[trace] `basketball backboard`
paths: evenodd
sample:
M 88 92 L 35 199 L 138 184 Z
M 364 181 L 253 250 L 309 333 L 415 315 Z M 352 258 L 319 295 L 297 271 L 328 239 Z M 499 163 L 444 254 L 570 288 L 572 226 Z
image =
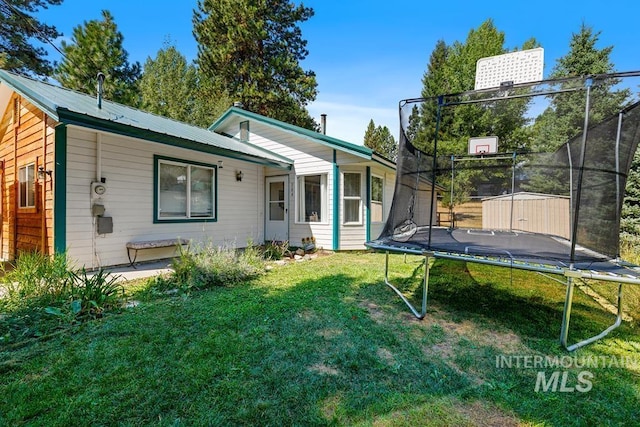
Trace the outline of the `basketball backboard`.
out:
M 513 52 L 505 54 L 479 59 L 476 66 L 475 90 L 498 87 L 507 82 L 514 84 L 533 82 L 542 80 L 543 76 L 544 58 L 544 48 L 536 48 L 527 50 Z
M 477 137 L 469 139 L 469 155 L 479 155 L 496 154 L 498 147 L 498 136 L 487 136 L 485 137 Z

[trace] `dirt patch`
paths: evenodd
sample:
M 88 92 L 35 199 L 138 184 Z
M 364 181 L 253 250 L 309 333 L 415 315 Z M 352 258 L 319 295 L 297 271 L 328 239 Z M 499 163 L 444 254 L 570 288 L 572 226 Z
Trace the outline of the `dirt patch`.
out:
M 382 323 L 385 316 L 384 312 L 380 306 L 372 302 L 365 301 L 360 304 L 360 307 L 364 308 L 369 314 L 372 319 L 378 323 Z
M 343 334 L 343 331 L 339 329 L 323 329 L 319 331 L 318 330 L 317 334 L 327 340 L 330 340 L 334 338 Z
M 477 401 L 469 404 L 463 404 L 456 408 L 458 409 L 459 413 L 469 420 L 473 425 L 493 427 L 514 427 L 523 425 L 521 421 L 513 415 L 506 413 L 498 408 L 493 406 L 484 404 Z
M 395 358 L 392 352 L 385 348 L 378 348 L 377 353 L 378 358 L 382 360 L 386 365 L 390 366 L 394 366 L 396 362 L 395 363 Z
M 310 371 L 326 375 L 335 376 L 339 375 L 340 371 L 332 367 L 326 365 L 322 363 L 317 363 L 308 368 L 309 370 Z

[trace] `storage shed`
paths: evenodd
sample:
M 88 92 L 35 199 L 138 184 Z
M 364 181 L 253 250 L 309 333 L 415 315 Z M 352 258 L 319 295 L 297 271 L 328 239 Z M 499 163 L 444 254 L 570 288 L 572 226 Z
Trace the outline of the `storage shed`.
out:
M 482 229 L 503 230 L 515 230 L 553 235 L 570 239 L 570 198 L 566 196 L 522 192 L 487 198 L 482 200 Z

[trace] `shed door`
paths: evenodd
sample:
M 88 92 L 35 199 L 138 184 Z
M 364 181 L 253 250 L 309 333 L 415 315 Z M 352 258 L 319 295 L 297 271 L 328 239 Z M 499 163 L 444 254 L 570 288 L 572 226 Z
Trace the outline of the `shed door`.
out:
M 283 177 L 270 177 L 266 178 L 266 195 L 265 199 L 266 205 L 265 210 L 266 214 L 265 225 L 265 241 L 289 241 L 288 228 L 288 177 Z

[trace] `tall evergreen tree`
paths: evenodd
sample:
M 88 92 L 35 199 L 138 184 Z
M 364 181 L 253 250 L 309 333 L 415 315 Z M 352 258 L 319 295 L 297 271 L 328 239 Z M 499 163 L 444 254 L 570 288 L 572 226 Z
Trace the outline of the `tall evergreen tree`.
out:
M 390 160 L 395 161 L 397 157 L 398 147 L 395 139 L 392 135 L 387 126 L 376 126 L 373 120 L 371 119 L 365 132 L 364 139 L 364 145 L 379 154 Z
M 596 46 L 601 32 L 594 32 L 592 28 L 583 23 L 578 33 L 572 34 L 568 54 L 558 59 L 550 77 L 557 78 L 609 73 L 614 72 L 614 65 L 609 58 L 614 46 L 608 46 L 600 49 Z M 551 104 L 549 112 L 556 118 L 557 128 L 556 142 L 561 144 L 581 132 L 584 125 L 584 92 L 574 92 L 554 99 Z M 629 97 L 631 92 L 627 89 L 612 90 L 618 80 L 611 80 L 606 83 L 594 85 L 591 92 L 592 101 L 589 116 L 590 125 L 598 122 L 620 110 Z
M 179 52 L 175 46 L 167 43 L 163 48 L 158 51 L 155 59 L 148 57 L 144 65 L 144 71 L 139 81 L 141 101 L 141 108 L 147 111 L 184 122 L 193 123 L 193 113 L 195 108 L 197 85 L 197 72 L 195 66 L 187 63 L 186 58 Z
M 33 16 L 39 9 L 46 8 L 50 5 L 59 5 L 64 0 L 1 0 L 0 5 L 0 50 L 4 59 L 0 63 L 0 67 L 24 75 L 32 75 L 47 76 L 51 75 L 53 68 L 50 61 L 46 59 L 47 51 L 41 46 L 34 46 L 33 41 L 37 40 L 43 44 L 62 35 L 55 27 L 41 22 Z
M 56 69 L 55 77 L 63 86 L 89 94 L 96 94 L 96 75 L 101 71 L 106 77 L 104 88 L 104 97 L 109 100 L 136 107 L 139 103 L 139 97 L 137 91 L 137 81 L 141 73 L 140 63 L 129 64 L 128 59 L 128 54 L 123 45 L 124 36 L 118 30 L 112 15 L 106 10 L 102 10 L 102 20 L 91 20 L 74 28 L 71 43 L 62 42 L 63 59 Z
M 227 93 L 236 101 L 240 101 L 247 110 L 311 129 L 317 129 L 317 125 L 306 109 L 307 104 L 315 99 L 317 83 L 313 72 L 303 70 L 299 63 L 307 56 L 306 42 L 298 25 L 313 16 L 313 9 L 284 0 L 199 0 L 197 9 L 194 13 L 194 35 L 198 43 L 197 65 L 204 76 L 211 80 L 217 93 Z

